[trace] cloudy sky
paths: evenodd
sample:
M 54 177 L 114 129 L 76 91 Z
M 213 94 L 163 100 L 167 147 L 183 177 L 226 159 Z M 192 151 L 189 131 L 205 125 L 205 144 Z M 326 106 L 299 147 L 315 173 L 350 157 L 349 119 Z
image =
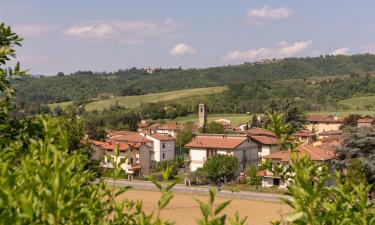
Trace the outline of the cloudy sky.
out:
M 80 70 L 109 71 L 132 67 L 204 67 L 242 63 L 246 61 L 255 61 L 270 58 L 281 58 L 295 56 L 317 56 L 321 54 L 353 54 L 367 52 L 375 52 L 375 13 L 375 1 L 346 1 L 332 0 L 298 1 L 276 0 L 272 1 L 262 0 L 236 0 L 230 1 L 220 0 L 204 1 L 184 0 L 133 0 L 66 0 L 62 1 L 52 0 L 0 0 L 0 20 L 11 26 L 24 37 L 23 47 L 18 49 L 18 57 L 24 68 L 28 68 L 34 74 L 53 75 L 60 71 L 68 73 Z

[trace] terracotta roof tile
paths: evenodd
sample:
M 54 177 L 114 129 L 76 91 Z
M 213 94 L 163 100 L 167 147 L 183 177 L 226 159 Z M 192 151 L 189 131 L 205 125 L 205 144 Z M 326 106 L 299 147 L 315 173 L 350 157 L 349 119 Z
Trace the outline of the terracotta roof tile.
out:
M 266 145 L 277 145 L 278 143 L 278 139 L 276 137 L 264 136 L 253 135 L 249 135 L 250 139 L 256 142 Z
M 126 151 L 131 148 L 131 146 L 125 143 L 111 142 L 94 141 L 92 143 L 97 146 L 103 149 L 108 150 L 114 150 L 117 145 L 119 149 L 121 151 Z
M 150 134 L 152 135 L 148 135 L 156 139 L 163 141 L 170 141 L 175 140 L 175 138 L 169 135 L 154 134 Z
M 307 120 L 307 121 L 312 122 L 326 122 L 339 123 L 343 122 L 343 119 L 344 118 L 331 115 L 308 115 Z
M 315 136 L 315 134 L 310 132 L 311 131 L 305 130 L 301 130 L 293 134 L 292 135 L 292 136 L 297 137 L 306 137 Z
M 276 137 L 274 133 L 265 129 L 261 128 L 254 128 L 247 130 L 239 132 L 242 133 L 252 135 L 263 136 L 267 136 Z
M 373 123 L 374 121 L 374 119 L 372 118 L 361 118 L 363 119 L 358 119 L 358 123 Z
M 142 143 L 150 142 L 151 141 L 144 137 L 140 134 L 140 133 L 128 131 L 120 131 L 113 133 L 109 134 L 110 138 L 110 140 L 122 142 Z
M 311 155 L 310 156 L 310 159 L 314 161 L 320 161 L 334 159 L 335 155 L 334 151 L 330 150 L 325 150 L 324 148 L 316 147 L 310 145 L 304 144 L 306 145 L 302 145 L 298 146 L 296 150 L 299 152 L 299 157 L 301 157 L 307 154 Z M 262 158 L 268 159 L 279 160 L 285 162 L 290 162 L 291 152 L 290 150 L 287 151 L 278 151 L 270 154 L 270 155 L 264 157 Z
M 224 149 L 234 149 L 247 140 L 247 137 L 245 136 L 228 137 L 224 135 L 218 136 L 207 136 L 199 135 L 201 136 L 196 136 L 195 138 L 185 145 L 185 147 L 190 148 L 205 148 Z
M 179 128 L 178 124 L 174 123 L 167 123 L 165 124 L 156 124 L 152 126 L 153 128 L 163 130 L 178 130 Z

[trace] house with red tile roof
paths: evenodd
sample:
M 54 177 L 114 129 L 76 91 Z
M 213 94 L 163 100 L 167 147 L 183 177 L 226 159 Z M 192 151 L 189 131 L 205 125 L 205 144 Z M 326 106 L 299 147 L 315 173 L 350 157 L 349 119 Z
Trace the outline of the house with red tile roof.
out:
M 146 133 L 141 133 L 139 134 L 143 136 L 149 140 L 153 141 L 152 142 L 153 156 L 152 154 L 151 160 L 158 162 L 166 160 L 170 160 L 174 159 L 175 155 L 175 138 L 169 135 L 154 134 L 150 134 L 145 132 Z
M 291 138 L 297 139 L 300 142 L 311 144 L 315 141 L 317 140 L 317 134 L 309 131 L 309 130 L 305 129 L 307 130 L 302 130 L 298 131 L 295 133 L 291 135 Z
M 334 131 L 339 130 L 343 123 L 344 119 L 343 117 L 339 117 L 334 115 L 308 115 L 307 120 L 308 124 L 306 128 L 311 132 L 319 134 L 319 133 L 327 131 Z
M 136 176 L 142 176 L 149 175 L 150 171 L 150 155 L 151 149 L 144 143 L 129 142 L 125 143 L 121 142 L 108 140 L 109 141 L 92 141 L 92 145 L 95 151 L 97 159 L 102 161 L 101 163 L 101 167 L 106 168 L 113 168 L 113 163 L 122 161 L 124 162 L 120 167 L 127 173 Z M 116 158 L 114 151 L 117 147 L 119 151 L 119 156 Z
M 357 123 L 358 127 L 370 127 L 374 125 L 375 123 L 375 122 L 374 118 L 362 118 L 358 120 Z
M 170 160 L 174 158 L 175 154 L 175 138 L 169 135 L 165 134 L 160 134 L 148 132 L 140 132 L 122 131 L 120 132 L 115 132 L 108 135 L 110 140 L 117 141 L 123 143 L 133 143 L 144 144 L 149 147 L 152 151 L 150 160 L 153 161 L 158 162 L 166 160 Z
M 127 173 L 139 176 L 148 175 L 152 166 L 157 162 L 174 159 L 175 152 L 175 138 L 169 135 L 156 134 L 152 134 L 145 132 L 141 133 L 129 131 L 116 131 L 110 130 L 107 135 L 108 139 L 104 142 L 96 141 L 92 141 L 95 151 L 96 149 L 95 157 L 103 161 L 102 166 L 105 167 L 112 167 L 109 163 L 110 159 L 115 157 L 114 152 L 115 147 L 119 147 L 120 154 L 119 159 L 126 160 L 122 167 Z
M 185 145 L 186 148 L 189 148 L 190 162 L 190 171 L 194 171 L 203 166 L 204 162 L 210 157 L 214 155 L 219 154 L 231 155 L 237 157 L 240 163 L 240 170 L 243 171 L 246 167 L 249 162 L 256 164 L 258 159 L 257 149 L 257 145 L 249 139 L 248 135 L 237 135 L 215 134 L 200 134 L 193 138 L 190 142 Z
M 323 163 L 327 164 L 331 172 L 334 172 L 333 167 L 331 163 L 335 156 L 335 151 L 319 146 L 313 146 L 308 144 L 304 144 L 297 147 L 295 151 L 298 153 L 298 157 L 302 157 L 308 154 L 311 160 L 317 163 Z M 257 175 L 262 177 L 262 186 L 266 187 L 277 186 L 284 188 L 288 185 L 287 181 L 282 180 L 280 176 L 269 171 L 260 171 Z M 270 160 L 278 164 L 283 164 L 287 166 L 291 161 L 291 157 L 292 153 L 290 150 L 284 151 L 280 150 L 263 157 L 264 160 Z M 327 181 L 327 185 L 331 186 L 335 183 L 331 180 Z
M 277 140 L 276 136 L 260 135 L 251 135 L 249 134 L 248 136 L 250 140 L 256 144 L 257 145 L 258 163 L 259 164 L 261 164 L 262 158 L 263 157 L 268 155 L 274 152 L 279 150 L 278 143 L 278 138 Z
M 155 134 L 168 135 L 174 137 L 176 137 L 179 129 L 181 129 L 181 125 L 180 125 L 176 123 L 167 123 L 163 124 L 155 124 L 149 127 L 148 130 L 150 133 Z

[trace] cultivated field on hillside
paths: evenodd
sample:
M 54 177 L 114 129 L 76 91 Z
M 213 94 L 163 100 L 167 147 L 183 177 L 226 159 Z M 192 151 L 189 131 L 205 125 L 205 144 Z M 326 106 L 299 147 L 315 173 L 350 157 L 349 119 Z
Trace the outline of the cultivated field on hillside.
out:
M 327 111 L 311 112 L 307 112 L 307 114 L 312 114 L 325 115 L 329 115 L 346 116 L 352 114 L 358 114 L 363 116 L 370 115 L 375 115 L 375 111 L 359 110 L 351 110 L 347 111 Z
M 289 212 L 289 207 L 282 203 L 277 203 L 257 201 L 238 199 L 233 199 L 231 204 L 222 212 L 228 215 L 233 216 L 237 210 L 241 217 L 248 217 L 246 224 L 269 225 L 272 220 L 280 219 L 284 215 Z M 176 222 L 176 225 L 190 225 L 197 224 L 195 220 L 201 216 L 200 210 L 198 204 L 194 199 L 198 199 L 207 203 L 208 196 L 197 196 L 195 195 L 175 193 L 173 198 L 168 206 L 162 213 L 162 218 Z M 155 208 L 159 199 L 160 195 L 159 193 L 153 191 L 135 190 L 131 190 L 123 194 L 120 198 L 126 197 L 130 199 L 138 200 L 142 200 L 144 209 L 147 212 L 156 211 Z M 216 204 L 218 204 L 228 199 L 229 198 L 216 197 Z
M 339 101 L 339 105 L 340 104 L 344 105 L 353 110 L 374 110 L 375 108 L 375 96 L 367 96 L 363 97 L 355 97 Z
M 198 88 L 181 90 L 168 92 L 159 93 L 143 95 L 135 96 L 131 96 L 117 97 L 112 99 L 96 100 L 87 104 L 85 107 L 87 111 L 91 111 L 95 109 L 99 110 L 103 110 L 104 108 L 108 108 L 118 102 L 119 105 L 128 108 L 134 108 L 138 106 L 143 102 L 145 103 L 150 102 L 166 101 L 195 96 L 209 95 L 210 94 L 221 93 L 228 88 L 225 86 L 216 86 L 218 87 Z M 53 109 L 58 105 L 63 108 L 67 106 L 73 102 L 64 102 L 62 103 L 56 103 L 48 105 Z

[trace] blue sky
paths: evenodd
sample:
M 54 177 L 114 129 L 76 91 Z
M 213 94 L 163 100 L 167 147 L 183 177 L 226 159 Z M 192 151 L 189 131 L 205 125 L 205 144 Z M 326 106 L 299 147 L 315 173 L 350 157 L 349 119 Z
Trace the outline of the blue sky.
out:
M 134 66 L 139 67 L 204 67 L 242 63 L 246 61 L 255 61 L 270 58 L 280 58 L 296 56 L 317 56 L 321 54 L 352 54 L 368 52 L 375 53 L 375 31 L 373 27 L 375 20 L 375 1 L 317 1 L 289 1 L 279 0 L 275 1 L 235 0 L 231 1 L 157 0 L 142 1 L 110 0 L 66 0 L 62 1 L 52 0 L 0 0 L 0 20 L 11 26 L 24 37 L 23 47 L 18 49 L 18 57 L 24 68 L 30 69 L 32 74 L 40 74 L 53 75 L 60 71 L 67 73 L 79 70 L 110 71 Z

